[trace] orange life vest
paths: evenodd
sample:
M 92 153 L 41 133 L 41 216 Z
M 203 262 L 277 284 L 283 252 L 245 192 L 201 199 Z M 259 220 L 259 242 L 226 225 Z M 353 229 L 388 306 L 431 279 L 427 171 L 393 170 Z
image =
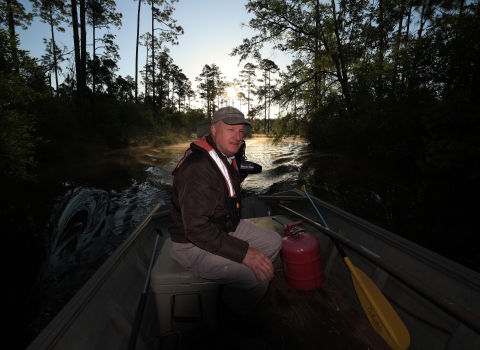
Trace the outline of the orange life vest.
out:
M 205 136 L 198 140 L 193 142 L 193 144 L 205 150 L 210 157 L 217 168 L 222 175 L 224 179 L 228 190 L 228 194 L 230 198 L 236 198 L 237 194 L 232 183 L 229 172 L 225 164 L 219 156 L 215 150 L 208 142 Z M 174 175 L 183 162 L 194 150 L 190 147 L 185 153 L 184 157 L 181 159 L 172 173 Z M 233 159 L 232 162 L 233 167 L 238 170 L 238 167 L 235 159 Z

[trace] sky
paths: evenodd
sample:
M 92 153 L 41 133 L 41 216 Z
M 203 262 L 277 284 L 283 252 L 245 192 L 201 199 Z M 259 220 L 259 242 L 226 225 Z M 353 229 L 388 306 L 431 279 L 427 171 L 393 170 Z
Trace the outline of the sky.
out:
M 252 16 L 245 9 L 246 0 L 181 0 L 174 4 L 175 10 L 172 17 L 177 20 L 177 24 L 182 26 L 185 33 L 178 38 L 179 45 L 170 46 L 170 55 L 176 64 L 191 81 L 193 87 L 195 91 L 198 84 L 195 80 L 201 73 L 203 67 L 207 64 L 216 64 L 229 82 L 236 78 L 246 62 L 239 63 L 239 57 L 230 57 L 233 48 L 242 43 L 243 39 L 252 37 L 255 33 L 247 27 L 242 27 L 241 23 L 247 24 Z M 125 77 L 126 75 L 135 76 L 135 50 L 138 1 L 128 0 L 117 0 L 117 11 L 123 14 L 121 30 L 113 28 L 109 31 L 117 35 L 116 41 L 120 48 L 120 61 L 118 65 L 120 69 L 117 74 Z M 21 48 L 30 51 L 31 56 L 39 58 L 44 54 L 45 47 L 43 43 L 43 38 L 50 38 L 49 26 L 36 19 L 31 27 L 26 31 L 19 30 Z M 151 13 L 149 5 L 141 4 L 141 20 L 140 35 L 151 30 Z M 270 49 L 264 49 L 262 53 L 263 57 L 275 61 L 280 68 L 284 69 L 290 62 L 288 57 L 281 54 L 276 54 Z M 57 39 L 69 47 L 73 47 L 72 29 L 67 26 L 65 34 L 55 33 Z M 139 71 L 145 63 L 146 48 L 140 45 L 139 52 Z M 21 0 L 28 11 L 30 7 L 28 0 Z M 91 43 L 89 31 L 87 33 L 87 45 Z M 201 101 L 197 101 L 197 106 L 201 106 Z

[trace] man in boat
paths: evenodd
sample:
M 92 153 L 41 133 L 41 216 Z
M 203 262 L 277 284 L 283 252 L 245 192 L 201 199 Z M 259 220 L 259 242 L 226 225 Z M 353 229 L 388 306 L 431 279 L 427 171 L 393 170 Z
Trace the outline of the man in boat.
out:
M 249 222 L 240 219 L 240 190 L 241 178 L 235 156 L 242 145 L 245 128 L 252 125 L 244 118 L 242 111 L 232 107 L 224 107 L 216 111 L 213 116 L 210 134 L 197 141 L 193 142 L 173 172 L 174 179 L 169 229 L 172 241 L 171 257 L 193 273 L 195 277 L 215 280 L 222 285 L 222 300 L 236 315 L 245 316 L 251 313 L 256 305 L 267 291 L 268 284 L 274 275 L 274 268 L 272 263 L 278 254 L 282 243 L 281 236 L 276 232 L 261 228 Z

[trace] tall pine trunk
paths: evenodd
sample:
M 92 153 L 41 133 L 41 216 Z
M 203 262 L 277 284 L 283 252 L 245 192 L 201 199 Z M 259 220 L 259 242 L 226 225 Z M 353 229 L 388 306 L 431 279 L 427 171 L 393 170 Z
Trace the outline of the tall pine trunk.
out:
M 51 7 L 50 10 L 50 25 L 52 41 L 52 51 L 54 62 L 55 83 L 57 97 L 58 95 L 58 70 L 57 53 L 55 41 L 54 29 L 53 22 L 53 15 Z
M 317 0 L 315 4 L 315 34 L 314 38 L 315 42 L 315 51 L 314 58 L 315 60 L 314 65 L 315 73 L 314 71 L 315 76 L 314 85 L 314 102 L 316 106 L 319 106 L 320 100 L 320 74 L 321 68 L 318 63 L 321 62 L 320 56 L 319 51 L 320 53 L 320 42 L 319 38 L 320 28 L 320 5 L 319 0 Z
M 265 88 L 264 95 L 265 102 L 264 105 L 264 130 L 265 134 L 268 134 L 267 123 L 267 72 L 265 67 L 264 69 L 264 90 Z
M 95 21 L 95 17 L 94 19 L 95 14 L 93 14 L 92 23 L 92 42 L 93 48 L 92 53 L 93 51 L 92 71 L 92 98 L 93 102 L 95 100 L 96 92 L 96 46 Z
M 160 64 L 160 69 L 159 76 L 160 80 L 159 87 L 160 85 L 159 98 L 159 108 L 162 109 L 163 107 L 163 86 L 164 82 L 163 75 L 163 64 Z
M 76 74 L 77 96 L 77 102 L 79 106 L 83 105 L 82 81 L 82 77 L 80 47 L 80 41 L 78 31 L 78 23 L 77 4 L 76 0 L 71 0 L 72 12 L 72 20 L 74 43 L 75 67 Z
M 398 79 L 398 68 L 399 64 L 400 54 L 402 39 L 402 34 L 403 24 L 405 12 L 405 3 L 406 2 L 402 1 L 400 7 L 400 11 L 398 17 L 398 24 L 396 37 L 395 42 L 395 50 L 396 55 L 394 57 L 394 66 L 392 80 L 392 90 L 395 95 L 396 91 Z
M 140 20 L 140 16 L 141 4 L 142 0 L 137 0 L 139 1 L 137 17 L 137 27 L 136 46 L 135 69 L 135 103 L 139 102 L 138 101 L 138 59 L 139 39 L 139 34 Z
M 336 68 L 336 75 L 341 87 L 342 92 L 345 102 L 348 113 L 350 117 L 353 117 L 354 112 L 354 108 L 349 86 L 347 68 L 345 63 L 345 59 L 343 53 L 343 46 L 341 40 L 338 20 L 335 7 L 335 0 L 331 0 L 332 11 L 334 24 L 334 31 L 337 47 L 337 53 L 332 55 L 332 60 L 334 61 Z
M 152 0 L 152 17 L 151 21 L 152 31 L 151 37 L 152 36 L 151 40 L 152 40 L 151 44 L 152 58 L 152 97 L 154 106 L 156 105 L 155 96 L 155 56 L 154 52 L 155 47 L 154 43 L 154 3 Z
M 81 50 L 80 52 L 82 76 L 81 74 L 82 81 L 81 79 L 82 89 L 82 101 L 84 100 L 86 92 L 86 17 L 85 4 L 85 0 L 80 0 L 80 14 L 81 36 Z
M 17 73 L 19 72 L 19 67 L 17 57 L 17 45 L 14 44 L 14 39 L 16 34 L 15 31 L 15 26 L 14 13 L 13 6 L 11 2 L 11 0 L 6 0 L 7 5 L 8 29 L 10 36 L 12 55 L 14 58 L 14 62 L 16 62 L 14 66 L 16 68 L 14 68 Z

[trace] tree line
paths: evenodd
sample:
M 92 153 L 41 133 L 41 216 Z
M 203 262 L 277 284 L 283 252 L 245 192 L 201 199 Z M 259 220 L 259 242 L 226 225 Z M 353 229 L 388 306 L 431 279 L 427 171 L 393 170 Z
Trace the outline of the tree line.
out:
M 175 0 L 138 0 L 138 6 L 134 77 L 118 75 L 120 56 L 115 34 L 110 29 L 121 29 L 123 14 L 117 11 L 116 2 L 112 0 L 31 0 L 29 10 L 19 0 L 1 0 L 0 5 L 0 131 L 2 135 L 0 142 L 0 174 L 2 178 L 15 181 L 32 180 L 32 168 L 39 164 L 58 163 L 85 156 L 108 147 L 117 147 L 148 142 L 171 142 L 179 137 L 189 138 L 198 122 L 207 121 L 207 115 L 201 110 L 190 107 L 196 95 L 191 83 L 169 54 L 169 46 L 176 45 L 184 30 L 173 17 Z M 43 39 L 45 50 L 41 58 L 32 58 L 27 51 L 20 50 L 19 29 L 28 30 L 36 17 L 49 28 L 50 37 Z M 146 10 L 150 12 L 151 28 L 149 32 L 140 34 L 140 12 Z M 56 39 L 58 34 L 69 31 L 73 42 L 65 46 Z M 146 62 L 139 63 L 139 50 L 146 50 Z M 200 76 L 198 85 L 205 79 Z M 217 75 L 222 73 L 217 68 Z
M 28 29 L 35 17 L 50 27 L 51 38 L 43 39 L 45 46 L 45 54 L 41 57 L 40 66 L 44 70 L 51 87 L 51 95 L 60 96 L 75 91 L 77 106 L 83 106 L 87 97 L 91 103 L 100 95 L 114 96 L 121 100 L 148 103 L 159 107 L 174 106 L 179 110 L 186 110 L 197 95 L 205 102 L 206 117 L 211 117 L 213 111 L 228 100 L 225 88 L 232 87 L 235 91 L 235 98 L 250 103 L 257 91 L 253 88 L 256 83 L 250 78 L 255 76 L 255 69 L 272 65 L 268 69 L 278 68 L 271 60 L 263 59 L 259 66 L 248 64 L 240 74 L 240 78 L 228 83 L 216 63 L 205 65 L 200 75 L 196 78 L 198 91 L 193 91 L 192 84 L 170 56 L 168 45 L 178 45 L 178 39 L 183 33 L 183 29 L 172 17 L 174 10 L 173 4 L 179 0 L 144 0 L 138 1 L 135 77 L 128 76 L 124 77 L 116 75 L 120 58 L 118 46 L 115 41 L 116 35 L 109 32 L 112 27 L 121 29 L 123 15 L 116 10 L 116 2 L 112 0 L 30 0 L 33 12 L 28 13 L 18 0 L 4 0 L 1 7 L 3 28 L 8 30 L 9 37 L 16 38 L 16 28 Z M 141 3 L 150 4 L 151 22 L 151 31 L 139 36 Z M 69 26 L 73 34 L 73 47 L 65 46 L 60 47 L 55 38 L 55 32 L 66 32 L 65 26 Z M 140 46 L 144 46 L 147 53 L 145 64 L 140 72 L 144 91 L 139 94 L 138 55 Z M 238 89 L 248 87 L 248 97 Z M 106 33 L 99 37 L 97 32 L 106 28 Z M 60 83 L 60 73 L 66 78 Z M 64 62 L 69 61 L 72 63 L 64 67 Z M 91 48 L 91 53 L 87 49 L 87 43 Z
M 272 131 L 279 137 L 300 133 L 314 144 L 325 149 L 339 149 L 363 154 L 406 167 L 419 169 L 430 174 L 459 174 L 475 180 L 480 176 L 480 45 L 480 14 L 478 1 L 451 0 L 249 0 L 245 8 L 253 17 L 246 25 L 256 33 L 231 51 L 242 61 L 262 61 L 261 49 L 268 43 L 275 50 L 291 55 L 293 61 L 270 82 L 270 74 L 262 92 L 266 106 L 278 105 L 281 111 Z M 260 106 L 260 112 L 266 111 L 265 106 Z
M 478 0 L 354 0 L 249 0 L 245 9 L 254 16 L 246 25 L 257 33 L 232 49 L 232 56 L 237 56 L 244 67 L 235 80 L 228 83 L 216 63 L 206 64 L 196 79 L 197 91 L 169 54 L 169 45 L 177 45 L 184 30 L 173 17 L 175 0 L 138 0 L 135 77 L 117 75 L 120 56 L 111 28 L 121 28 L 123 15 L 119 13 L 114 0 L 31 0 L 32 12 L 28 12 L 19 0 L 0 1 L 0 100 L 2 138 L 0 145 L 2 175 L 15 180 L 29 179 L 31 166 L 39 162 L 56 161 L 86 154 L 103 147 L 167 140 L 174 132 L 186 134 L 193 132 L 197 123 L 209 121 L 215 110 L 223 105 L 238 103 L 238 108 L 246 110 L 255 130 L 274 135 L 278 140 L 285 136 L 300 135 L 322 149 L 338 149 L 367 155 L 431 173 L 460 173 L 471 178 L 478 178 L 480 167 L 478 134 L 479 130 L 479 72 L 480 30 Z M 44 38 L 45 54 L 38 60 L 19 49 L 17 28 L 28 29 L 36 16 L 50 28 L 50 38 Z M 261 56 L 265 44 L 292 57 L 291 63 L 282 71 L 273 60 Z M 151 16 L 151 31 L 140 35 L 140 15 L 145 4 Z M 60 46 L 54 34 L 71 30 L 73 41 L 70 46 Z M 138 51 L 147 50 L 146 60 L 139 71 Z M 196 97 L 203 101 L 203 110 L 190 107 Z M 271 115 L 273 106 L 278 113 Z

